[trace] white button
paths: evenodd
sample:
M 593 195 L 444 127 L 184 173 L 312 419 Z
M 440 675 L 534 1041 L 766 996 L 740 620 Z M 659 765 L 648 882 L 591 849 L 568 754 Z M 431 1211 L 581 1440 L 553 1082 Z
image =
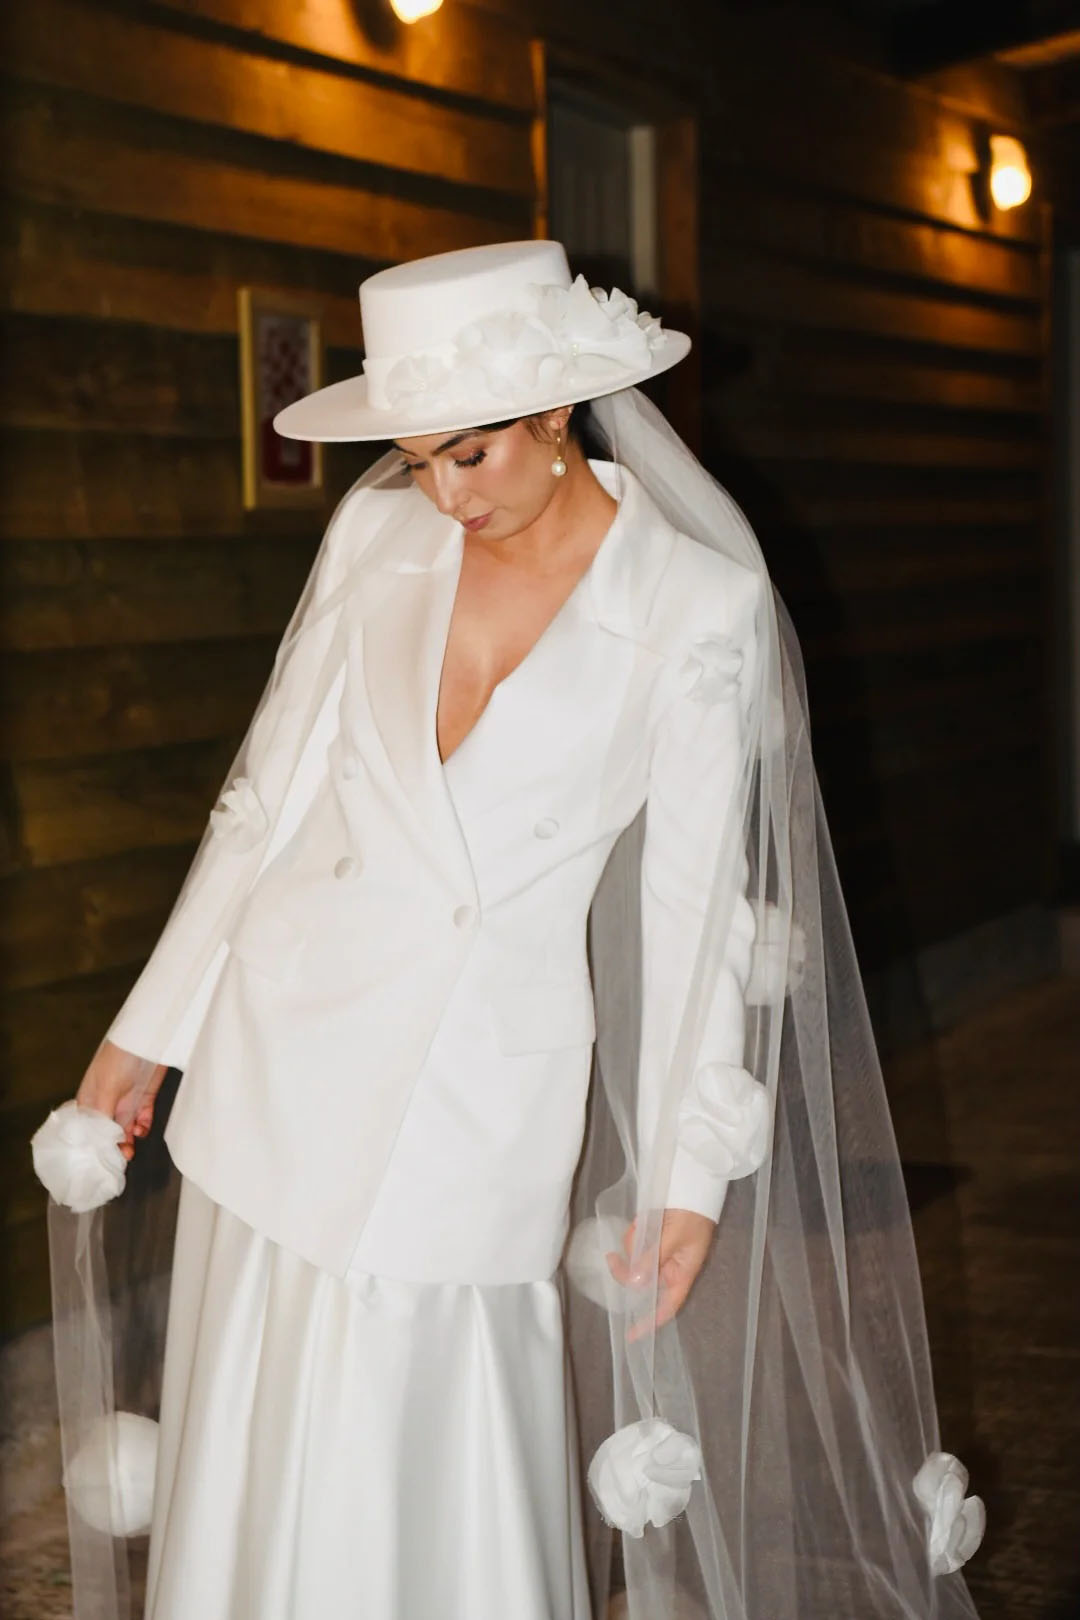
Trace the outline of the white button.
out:
M 453 916 L 453 921 L 456 927 L 463 930 L 471 927 L 475 924 L 478 914 L 475 907 L 468 905 L 462 905 L 455 909 Z
M 534 834 L 537 838 L 546 839 L 555 836 L 559 829 L 559 823 L 555 818 L 547 817 L 538 821 L 534 828 Z
M 349 753 L 343 757 L 341 765 L 341 774 L 346 779 L 353 779 L 357 774 L 359 767 L 359 763 L 355 754 Z
M 336 863 L 333 869 L 335 878 L 344 879 L 356 874 L 359 865 L 358 861 L 352 856 L 343 856 Z

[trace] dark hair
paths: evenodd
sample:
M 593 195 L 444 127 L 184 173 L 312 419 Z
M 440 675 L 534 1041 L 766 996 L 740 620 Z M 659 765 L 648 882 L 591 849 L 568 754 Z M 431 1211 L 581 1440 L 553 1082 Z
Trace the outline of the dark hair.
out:
M 606 449 L 599 443 L 592 421 L 589 401 L 583 401 L 572 406 L 568 426 L 568 438 L 579 446 L 586 455 L 596 459 L 608 459 Z M 537 415 L 526 415 L 476 427 L 473 431 L 482 432 L 501 431 L 522 420 L 535 438 L 541 437 L 536 425 Z
M 594 459 L 611 460 L 610 454 L 600 439 L 593 424 L 590 402 L 584 401 L 571 406 L 571 415 L 568 422 L 568 438 L 579 446 L 586 457 Z M 537 413 L 473 426 L 467 431 L 480 433 L 505 430 L 519 422 L 524 422 L 533 437 L 539 439 L 541 435 L 537 426 Z

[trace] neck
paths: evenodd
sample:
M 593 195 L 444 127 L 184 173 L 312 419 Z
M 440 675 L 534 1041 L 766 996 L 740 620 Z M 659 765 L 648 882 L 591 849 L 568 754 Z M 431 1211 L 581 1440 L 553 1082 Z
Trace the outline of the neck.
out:
M 572 442 L 563 453 L 568 472 L 561 478 L 551 480 L 556 486 L 548 503 L 531 524 L 504 540 L 484 544 L 482 533 L 471 541 L 505 560 L 510 560 L 545 571 L 558 568 L 569 558 L 583 550 L 592 551 L 599 545 L 614 518 L 618 504 L 597 479 L 580 447 Z

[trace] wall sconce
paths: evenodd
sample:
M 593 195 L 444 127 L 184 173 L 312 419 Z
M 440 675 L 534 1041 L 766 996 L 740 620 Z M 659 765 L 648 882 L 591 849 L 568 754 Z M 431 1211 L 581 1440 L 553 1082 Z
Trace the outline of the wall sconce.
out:
M 391 0 L 391 7 L 397 17 L 401 22 L 409 24 L 437 11 L 442 4 L 442 0 Z
M 990 135 L 990 191 L 994 204 L 1001 210 L 1011 209 L 1027 201 L 1032 192 L 1032 178 L 1023 144 L 1014 137 L 1003 135 Z

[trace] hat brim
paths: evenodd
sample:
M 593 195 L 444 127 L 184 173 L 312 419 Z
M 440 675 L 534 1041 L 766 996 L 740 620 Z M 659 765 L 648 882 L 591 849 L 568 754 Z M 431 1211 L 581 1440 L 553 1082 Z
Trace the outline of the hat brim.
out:
M 361 374 L 312 392 L 284 408 L 272 419 L 275 430 L 283 437 L 314 442 L 362 442 L 457 431 L 575 404 L 632 387 L 666 371 L 684 358 L 691 348 L 690 338 L 682 332 L 664 331 L 662 343 L 651 353 L 651 364 L 572 391 L 513 401 L 493 394 L 470 403 L 467 407 L 444 405 L 425 413 L 420 402 L 409 411 L 372 408 L 367 399 L 367 379 Z

